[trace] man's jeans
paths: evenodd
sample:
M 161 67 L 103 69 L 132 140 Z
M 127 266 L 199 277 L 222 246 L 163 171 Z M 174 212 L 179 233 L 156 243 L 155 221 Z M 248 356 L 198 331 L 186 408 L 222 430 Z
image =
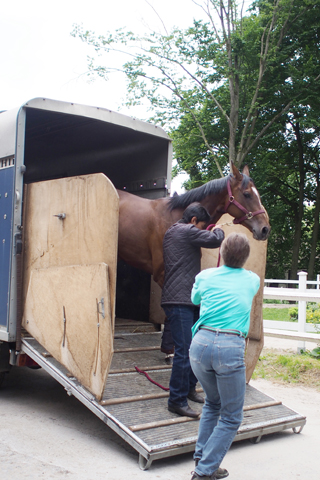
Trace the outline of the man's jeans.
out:
M 197 379 L 191 370 L 189 356 L 189 350 L 192 338 L 191 328 L 198 319 L 199 313 L 199 309 L 195 307 L 183 305 L 168 305 L 163 308 L 170 324 L 170 326 L 175 348 L 172 368 L 172 372 L 170 380 L 170 394 L 168 402 L 169 405 L 176 405 L 182 407 L 187 406 L 187 396 L 190 390 L 195 389 Z
M 195 450 L 194 458 L 200 459 L 195 471 L 200 475 L 210 475 L 217 470 L 230 447 L 243 418 L 243 408 L 246 386 L 244 357 L 245 339 L 237 336 L 200 329 L 196 334 L 192 342 L 190 350 L 190 361 L 193 370 L 204 390 L 206 395 L 199 426 L 198 438 Z

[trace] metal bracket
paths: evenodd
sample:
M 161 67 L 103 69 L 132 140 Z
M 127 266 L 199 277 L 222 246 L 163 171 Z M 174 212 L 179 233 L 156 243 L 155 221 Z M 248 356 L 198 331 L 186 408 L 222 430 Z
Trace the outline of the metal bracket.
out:
M 152 463 L 152 459 L 150 457 L 148 458 L 143 457 L 140 453 L 139 456 L 139 466 L 141 470 L 145 470 L 149 469 Z
M 68 396 L 72 396 L 73 395 L 72 388 L 70 386 L 66 385 L 65 387 L 66 393 L 67 391 Z
M 105 317 L 105 311 L 104 302 L 104 298 L 102 297 L 100 302 L 97 302 L 98 309 L 98 313 L 101 314 L 104 319 Z M 100 312 L 99 305 L 101 305 L 101 310 Z

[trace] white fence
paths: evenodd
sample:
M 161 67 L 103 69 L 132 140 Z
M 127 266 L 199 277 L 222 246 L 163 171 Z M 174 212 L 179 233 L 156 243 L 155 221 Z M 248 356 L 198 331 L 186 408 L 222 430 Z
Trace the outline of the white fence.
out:
M 281 338 L 296 339 L 298 342 L 297 352 L 305 349 L 305 341 L 320 343 L 320 335 L 315 332 L 320 330 L 320 324 L 316 327 L 312 324 L 306 324 L 306 312 L 307 302 L 315 302 L 320 303 L 320 275 L 317 275 L 317 281 L 307 281 L 307 272 L 298 272 L 299 281 L 291 280 L 265 279 L 264 295 L 264 299 L 285 300 L 292 300 L 298 302 L 298 322 L 283 322 L 268 320 L 263 320 L 264 330 L 264 335 Z M 268 284 L 295 284 L 299 288 L 277 287 L 269 287 Z M 306 288 L 315 284 L 316 288 Z

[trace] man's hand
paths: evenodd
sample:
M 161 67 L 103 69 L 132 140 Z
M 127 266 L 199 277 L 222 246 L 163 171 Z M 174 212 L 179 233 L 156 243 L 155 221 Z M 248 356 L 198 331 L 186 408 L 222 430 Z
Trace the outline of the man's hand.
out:
M 210 230 L 211 232 L 215 230 L 216 228 L 220 228 L 221 230 L 222 226 L 219 224 L 210 224 L 206 229 L 206 230 Z

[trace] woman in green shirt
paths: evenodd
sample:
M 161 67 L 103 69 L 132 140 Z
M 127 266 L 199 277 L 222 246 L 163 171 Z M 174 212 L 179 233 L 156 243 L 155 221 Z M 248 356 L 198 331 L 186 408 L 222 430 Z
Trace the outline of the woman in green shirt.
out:
M 202 386 L 206 396 L 199 427 L 198 437 L 194 457 L 197 466 L 191 479 L 214 480 L 220 477 L 220 464 L 230 447 L 243 418 L 243 408 L 246 384 L 244 355 L 245 347 L 245 339 L 249 330 L 252 301 L 260 286 L 260 279 L 256 274 L 243 268 L 250 252 L 249 240 L 244 234 L 232 233 L 222 242 L 221 255 L 225 265 L 205 270 L 197 274 L 191 295 L 192 302 L 200 307 L 200 318 L 192 329 L 193 338 L 190 350 L 190 360 L 192 369 Z

